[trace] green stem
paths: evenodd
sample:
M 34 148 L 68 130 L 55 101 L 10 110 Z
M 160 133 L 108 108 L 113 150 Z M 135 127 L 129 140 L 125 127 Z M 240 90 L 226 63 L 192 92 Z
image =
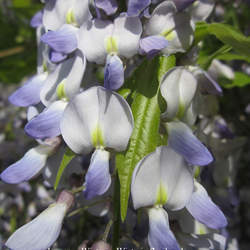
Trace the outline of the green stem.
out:
M 103 234 L 102 239 L 103 241 L 107 242 L 108 236 L 113 223 L 113 222 L 112 218 L 107 225 Z
M 73 211 L 66 216 L 69 217 L 70 217 L 82 212 L 88 209 L 89 208 L 101 203 L 105 202 L 109 200 L 109 198 L 104 198 L 106 199 L 99 200 L 90 204 L 79 208 Z
M 81 192 L 84 190 L 85 190 L 86 186 L 85 188 L 85 185 L 82 185 L 82 186 L 75 188 L 71 190 L 71 193 L 74 194 Z
M 116 250 L 119 246 L 120 230 L 120 224 L 121 220 L 120 213 L 120 186 L 118 174 L 116 171 L 115 183 L 114 186 L 113 205 L 113 229 L 112 246 L 112 250 Z

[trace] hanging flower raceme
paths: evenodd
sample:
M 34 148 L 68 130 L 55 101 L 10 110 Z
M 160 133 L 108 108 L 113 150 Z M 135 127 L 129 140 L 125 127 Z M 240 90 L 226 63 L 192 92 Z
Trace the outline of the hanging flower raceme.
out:
M 74 201 L 74 195 L 66 191 L 62 191 L 59 196 L 56 202 L 50 205 L 50 206 L 34 219 L 17 230 L 10 237 L 5 244 L 9 248 L 15 250 L 40 250 L 47 249 L 55 242 L 58 237 L 60 233 L 64 217 L 66 213 L 72 205 Z
M 136 209 L 143 207 L 149 207 L 148 214 L 149 212 L 149 229 L 148 240 L 150 247 L 157 249 L 155 250 L 168 249 L 174 250 L 176 249 L 180 249 L 176 240 L 169 226 L 168 215 L 164 208 L 172 210 L 179 210 L 186 206 L 190 199 L 193 192 L 193 187 L 194 187 L 192 174 L 187 164 L 182 157 L 169 147 L 163 146 L 158 148 L 152 153 L 143 158 L 137 165 L 134 171 L 131 187 L 131 191 L 134 207 Z
M 213 158 L 211 154 L 208 150 L 196 137 L 188 126 L 182 121 L 190 121 L 192 126 L 196 119 L 196 114 L 193 101 L 197 90 L 197 81 L 192 73 L 191 73 L 183 67 L 175 67 L 164 75 L 161 81 L 160 91 L 167 104 L 166 111 L 162 114 L 162 118 L 168 120 L 165 124 L 168 134 L 168 145 L 184 157 L 186 161 L 193 165 L 198 165 L 200 166 L 207 165 L 212 162 Z
M 43 141 L 37 140 L 39 145 L 27 151 L 23 157 L 18 161 L 14 163 L 2 172 L 0 176 L 3 181 L 7 183 L 13 184 L 17 184 L 22 182 L 27 181 L 36 176 L 37 176 L 46 165 L 47 160 L 49 156 L 53 155 L 57 150 L 61 142 L 60 138 L 57 137 L 53 138 L 47 139 Z M 30 120 L 37 114 L 37 110 L 33 107 L 30 107 L 28 111 L 28 120 Z
M 63 138 L 69 147 L 77 154 L 89 154 L 94 148 L 95 150 L 92 156 L 90 166 L 85 178 L 86 185 L 85 196 L 87 198 L 91 198 L 97 195 L 100 195 L 106 192 L 110 185 L 111 179 L 109 172 L 109 162 L 110 154 L 108 150 L 114 150 L 118 152 L 123 151 L 126 149 L 129 139 L 133 129 L 133 117 L 128 103 L 118 94 L 102 87 L 92 87 L 78 95 L 69 103 L 64 112 L 61 123 L 61 130 Z

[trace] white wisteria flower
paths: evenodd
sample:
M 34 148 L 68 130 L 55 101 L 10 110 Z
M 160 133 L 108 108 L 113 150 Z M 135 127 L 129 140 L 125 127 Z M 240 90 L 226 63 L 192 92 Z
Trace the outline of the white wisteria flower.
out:
M 85 178 L 86 184 L 85 197 L 90 198 L 105 193 L 109 187 L 111 182 L 111 179 L 109 171 L 109 162 L 110 154 L 108 150 L 113 150 L 117 152 L 124 151 L 126 148 L 133 129 L 133 117 L 130 107 L 124 98 L 118 94 L 99 86 L 97 87 L 92 87 L 75 96 L 66 108 L 61 121 L 61 131 L 63 138 L 69 147 L 77 154 L 89 154 L 94 148 L 95 150 L 91 158 L 90 166 Z
M 169 147 L 163 146 L 159 147 L 152 153 L 143 158 L 137 165 L 134 171 L 131 186 L 131 191 L 134 207 L 136 209 L 143 207 L 149 207 L 149 229 L 148 240 L 150 247 L 153 247 L 158 250 L 165 248 L 173 250 L 176 249 L 180 249 L 176 240 L 169 226 L 168 215 L 163 207 L 174 211 L 182 209 L 189 201 L 193 192 L 193 187 L 194 187 L 192 174 L 187 164 L 182 157 Z

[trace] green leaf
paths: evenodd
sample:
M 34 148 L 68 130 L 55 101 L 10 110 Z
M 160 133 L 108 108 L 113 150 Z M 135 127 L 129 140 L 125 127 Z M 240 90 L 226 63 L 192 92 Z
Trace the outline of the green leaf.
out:
M 218 23 L 213 23 L 209 24 L 204 22 L 201 22 L 196 24 L 195 38 L 195 42 L 197 43 L 203 39 L 206 35 L 214 35 L 221 41 L 226 44 L 230 46 L 241 55 L 245 55 L 250 56 L 250 37 L 248 37 L 244 36 L 241 32 L 235 29 L 231 26 L 226 24 Z
M 238 60 L 246 61 L 246 62 L 250 63 L 250 57 L 245 55 L 241 55 L 233 53 L 224 53 L 226 54 L 217 55 L 216 58 L 218 59 L 227 61 Z
M 127 98 L 130 94 L 131 93 L 131 89 L 125 88 L 123 88 L 119 90 L 118 93 L 126 99 L 127 99 Z
M 216 58 L 220 55 L 222 55 L 228 52 L 232 49 L 232 47 L 228 45 L 225 45 L 223 46 L 210 55 L 204 55 L 200 54 L 197 62 L 203 69 L 208 69 L 210 65 L 214 58 Z
M 229 81 L 223 82 L 222 80 L 220 81 L 223 87 L 226 88 L 240 87 L 244 87 L 250 84 L 250 76 L 244 73 L 240 72 L 235 72 L 235 77 L 233 81 L 229 83 L 227 82 Z
M 159 85 L 162 75 L 175 65 L 175 59 L 174 55 L 169 57 L 157 57 L 150 61 L 146 60 L 142 63 L 125 85 L 133 90 L 133 99 L 131 107 L 135 122 L 133 131 L 127 151 L 123 154 L 118 154 L 116 158 L 116 168 L 117 166 L 120 182 L 121 217 L 124 222 L 126 217 L 132 174 L 137 163 L 145 156 L 151 152 L 153 152 L 160 143 L 161 139 L 159 134 L 160 114 L 160 108 L 158 102 L 158 97 Z
M 21 0 L 13 0 L 12 3 L 13 7 L 16 8 L 26 8 L 31 6 L 31 0 L 19 1 Z
M 54 189 L 56 190 L 59 184 L 61 178 L 64 171 L 64 170 L 74 157 L 76 156 L 75 153 L 68 148 L 67 148 L 64 154 L 59 168 L 57 173 L 56 180 L 54 184 Z

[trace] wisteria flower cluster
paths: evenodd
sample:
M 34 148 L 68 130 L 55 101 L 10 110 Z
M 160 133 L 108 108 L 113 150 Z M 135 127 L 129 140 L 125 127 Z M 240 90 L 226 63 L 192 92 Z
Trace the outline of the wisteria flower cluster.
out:
M 201 174 L 204 168 L 213 168 L 217 184 L 224 177 L 227 181 L 227 188 L 233 187 L 233 176 L 227 172 L 216 174 L 220 161 L 221 165 L 225 157 L 220 157 L 218 142 L 222 144 L 221 137 L 229 138 L 233 136 L 222 119 L 205 116 L 202 108 L 211 106 L 207 97 L 222 95 L 222 90 L 211 71 L 233 78 L 233 72 L 218 61 L 214 60 L 209 71 L 205 71 L 196 62 L 197 54 L 201 44 L 195 42 L 195 27 L 198 22 L 205 22 L 214 8 L 213 0 L 130 0 L 126 1 L 106 0 L 45 0 L 43 9 L 32 18 L 31 25 L 37 31 L 38 58 L 37 73 L 8 98 L 11 103 L 20 107 L 27 107 L 27 123 L 24 128 L 26 133 L 37 141 L 37 146 L 27 151 L 23 158 L 6 168 L 0 175 L 2 181 L 11 184 L 17 184 L 28 181 L 42 172 L 47 189 L 53 186 L 61 191 L 56 201 L 34 219 L 20 228 L 12 234 L 4 245 L 14 250 L 40 250 L 50 248 L 59 236 L 66 213 L 81 199 L 85 203 L 98 199 L 113 198 L 107 209 L 106 202 L 100 209 L 99 216 L 114 211 L 112 219 L 113 224 L 112 245 L 113 249 L 119 246 L 120 233 L 119 226 L 121 219 L 125 221 L 127 210 L 138 215 L 145 212 L 148 216 L 147 232 L 147 247 L 158 250 L 199 249 L 226 249 L 226 237 L 221 233 L 227 225 L 227 220 L 222 211 L 212 200 L 202 183 L 206 176 Z M 89 168 L 85 170 L 73 159 L 76 155 L 90 158 Z M 68 181 L 72 172 L 84 176 L 80 186 Z M 97 244 L 100 249 L 112 249 L 105 239 Z M 136 231 L 139 221 L 132 223 Z M 128 203 L 131 190 L 132 204 Z

